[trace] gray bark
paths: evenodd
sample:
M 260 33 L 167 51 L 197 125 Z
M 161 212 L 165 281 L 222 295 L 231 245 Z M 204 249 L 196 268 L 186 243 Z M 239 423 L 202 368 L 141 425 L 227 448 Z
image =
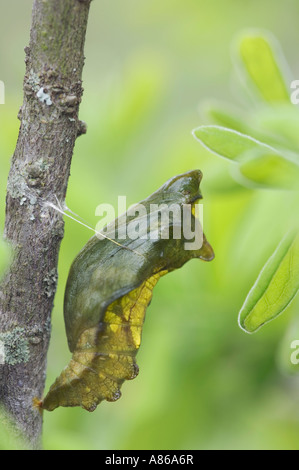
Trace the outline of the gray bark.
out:
M 84 45 L 89 9 L 91 0 L 35 0 L 33 5 L 31 34 L 29 47 L 25 48 L 26 56 L 26 72 L 24 82 L 24 101 L 19 113 L 21 122 L 18 140 L 12 160 L 7 189 L 5 236 L 14 249 L 13 261 L 0 286 L 0 338 L 5 346 L 5 364 L 0 367 L 0 402 L 13 418 L 18 432 L 26 437 L 31 448 L 39 448 L 41 444 L 42 417 L 38 409 L 33 407 L 33 398 L 43 396 L 46 369 L 46 359 L 50 336 L 51 315 L 57 280 L 57 267 L 59 248 L 64 232 L 64 224 L 61 216 L 46 205 L 47 201 L 56 203 L 56 197 L 60 202 L 65 199 L 73 151 L 77 136 L 85 132 L 85 127 L 78 119 L 78 111 L 83 89 L 81 80 L 84 61 Z

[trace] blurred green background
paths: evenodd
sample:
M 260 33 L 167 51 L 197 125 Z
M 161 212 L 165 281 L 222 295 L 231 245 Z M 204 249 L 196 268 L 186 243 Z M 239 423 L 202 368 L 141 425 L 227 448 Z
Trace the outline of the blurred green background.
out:
M 291 331 L 289 325 L 298 311 L 298 298 L 284 314 L 253 336 L 246 335 L 238 326 L 237 317 L 246 295 L 284 231 L 283 222 L 287 197 L 280 192 L 251 191 L 231 182 L 227 163 L 205 151 L 191 135 L 191 129 L 207 122 L 200 112 L 200 104 L 210 98 L 224 99 L 237 106 L 241 95 L 232 72 L 231 41 L 240 30 L 249 27 L 260 27 L 272 31 L 281 43 L 295 78 L 299 78 L 298 47 L 299 34 L 298 27 L 299 3 L 295 0 L 238 1 L 234 0 L 163 0 L 93 0 L 86 43 L 86 63 L 84 71 L 84 95 L 79 117 L 88 123 L 88 134 L 77 140 L 66 204 L 95 227 L 95 207 L 102 202 L 116 204 L 118 195 L 127 195 L 128 205 L 145 198 L 172 176 L 196 168 L 203 170 L 204 230 L 216 254 L 216 259 L 208 264 L 193 260 L 180 270 L 162 279 L 155 289 L 153 302 L 148 310 L 138 362 L 141 372 L 136 379 L 123 385 L 121 399 L 114 404 L 103 402 L 92 415 L 80 409 L 60 409 L 44 415 L 44 447 L 48 449 L 299 449 L 299 377 L 288 371 L 291 341 L 299 338 L 299 326 Z M 4 223 L 5 188 L 10 159 L 17 139 L 19 122 L 16 117 L 22 101 L 22 82 L 25 68 L 23 48 L 28 44 L 32 1 L 28 0 L 1 0 L 0 35 L 1 46 L 0 75 L 6 86 L 6 104 L 0 107 L 1 231 Z M 74 258 L 92 234 L 72 221 L 66 220 L 65 236 L 60 253 L 58 290 L 55 303 L 51 344 L 48 361 L 47 389 L 70 359 L 65 336 L 62 309 L 64 289 L 69 268 Z

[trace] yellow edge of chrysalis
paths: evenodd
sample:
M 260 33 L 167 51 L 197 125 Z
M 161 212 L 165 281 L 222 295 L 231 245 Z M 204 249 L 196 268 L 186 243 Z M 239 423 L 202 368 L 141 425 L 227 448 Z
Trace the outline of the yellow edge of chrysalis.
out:
M 52 386 L 49 392 L 43 401 L 35 401 L 38 407 L 51 411 L 60 406 L 80 406 L 89 411 L 93 411 L 102 400 L 114 401 L 121 397 L 119 388 L 125 380 L 135 379 L 138 370 L 135 359 L 141 343 L 142 329 L 144 323 L 146 310 L 152 298 L 154 288 L 160 278 L 169 271 L 165 270 L 155 274 L 145 281 L 138 287 L 109 305 L 99 326 L 88 329 L 81 334 L 70 362 Z

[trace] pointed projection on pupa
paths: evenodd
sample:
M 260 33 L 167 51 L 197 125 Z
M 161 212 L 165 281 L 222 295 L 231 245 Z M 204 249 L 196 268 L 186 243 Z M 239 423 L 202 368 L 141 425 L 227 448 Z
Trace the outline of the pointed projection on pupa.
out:
M 60 406 L 80 406 L 89 411 L 93 411 L 102 400 L 114 401 L 121 397 L 120 388 L 124 381 L 135 378 L 139 372 L 135 359 L 140 346 L 142 331 L 146 310 L 151 300 L 153 288 L 162 276 L 181 267 L 190 259 L 197 258 L 207 261 L 214 259 L 214 254 L 203 233 L 199 222 L 195 215 L 195 203 L 202 198 L 199 188 L 202 177 L 201 171 L 196 170 L 173 178 L 145 200 L 136 205 L 135 209 L 141 206 L 146 209 L 146 213 L 132 210 L 114 221 L 113 225 L 116 229 L 114 239 L 120 246 L 107 238 L 99 239 L 96 235 L 90 240 L 76 258 L 71 268 L 66 288 L 64 310 L 67 337 L 72 359 L 52 386 L 41 404 L 42 408 L 51 411 Z M 193 236 L 199 235 L 196 231 L 201 232 L 201 244 L 194 249 L 190 249 L 190 237 L 185 238 L 183 207 L 189 208 L 189 219 L 193 229 Z M 172 206 L 181 209 L 180 213 L 173 211 L 170 215 L 167 227 L 163 225 L 163 217 L 157 207 L 166 209 Z M 123 235 L 132 223 L 139 228 L 139 235 L 133 239 Z M 108 225 L 104 235 L 108 237 L 111 230 Z M 165 238 L 165 228 L 167 228 L 169 236 Z

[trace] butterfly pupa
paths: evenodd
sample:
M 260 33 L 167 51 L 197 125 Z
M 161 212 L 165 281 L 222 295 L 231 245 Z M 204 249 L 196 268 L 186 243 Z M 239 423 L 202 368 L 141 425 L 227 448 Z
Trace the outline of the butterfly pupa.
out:
M 169 220 L 169 238 L 162 236 L 162 224 L 160 218 L 153 219 L 153 212 L 163 204 L 166 208 L 173 205 L 180 208 L 191 207 L 189 216 L 194 230 L 202 230 L 194 210 L 196 202 L 202 198 L 199 188 L 203 174 L 198 169 L 171 179 L 149 197 L 135 207 L 143 206 L 146 210 L 146 215 L 142 217 L 131 211 L 115 220 L 116 233 L 115 241 L 129 249 L 124 249 L 107 238 L 100 239 L 96 236 L 90 239 L 74 261 L 70 270 L 65 293 L 64 314 L 68 344 L 73 357 L 52 386 L 41 404 L 41 408 L 51 411 L 60 406 L 80 406 L 89 411 L 93 411 L 102 400 L 114 401 L 121 397 L 120 388 L 124 381 L 135 378 L 139 372 L 135 357 L 140 347 L 142 331 L 146 310 L 151 300 L 154 286 L 162 276 L 181 267 L 189 260 L 195 258 L 210 261 L 214 258 L 214 253 L 203 233 L 201 245 L 193 249 L 186 249 L 186 240 L 182 224 L 174 215 Z M 146 227 L 142 235 L 132 239 L 123 237 L 124 230 L 132 224 Z M 180 236 L 173 236 L 179 225 Z M 109 235 L 109 225 L 104 234 Z M 156 219 L 156 225 L 151 222 Z

